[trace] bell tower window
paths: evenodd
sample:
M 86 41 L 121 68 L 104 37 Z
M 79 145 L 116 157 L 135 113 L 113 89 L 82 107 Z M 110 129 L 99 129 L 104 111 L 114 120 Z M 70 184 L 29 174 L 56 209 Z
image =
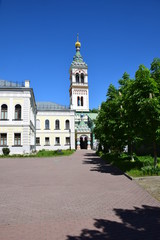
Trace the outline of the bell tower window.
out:
M 82 72 L 81 77 L 81 83 L 84 83 L 84 74 Z
M 77 106 L 81 106 L 81 101 L 79 95 L 77 98 Z
M 83 97 L 81 97 L 81 106 L 83 106 Z
M 76 83 L 79 83 L 79 74 L 77 72 L 76 77 Z

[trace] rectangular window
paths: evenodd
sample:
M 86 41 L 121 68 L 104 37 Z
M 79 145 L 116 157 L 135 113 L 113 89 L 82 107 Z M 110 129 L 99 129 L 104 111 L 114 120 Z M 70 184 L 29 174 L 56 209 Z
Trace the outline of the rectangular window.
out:
M 7 146 L 7 134 L 6 133 L 2 133 L 1 135 L 0 133 L 0 145 L 3 146 Z
M 55 143 L 56 145 L 60 145 L 60 138 L 58 137 L 55 138 Z
M 50 145 L 50 142 L 49 137 L 45 137 L 45 145 Z
M 7 111 L 3 110 L 2 109 L 1 115 L 1 119 L 6 120 L 7 118 Z
M 66 145 L 70 145 L 70 137 L 66 137 Z
M 40 145 L 40 137 L 36 137 L 36 145 Z
M 17 120 L 21 120 L 21 107 L 17 107 L 15 110 L 15 119 Z
M 21 146 L 21 133 L 15 133 L 14 136 L 14 145 L 17 146 Z

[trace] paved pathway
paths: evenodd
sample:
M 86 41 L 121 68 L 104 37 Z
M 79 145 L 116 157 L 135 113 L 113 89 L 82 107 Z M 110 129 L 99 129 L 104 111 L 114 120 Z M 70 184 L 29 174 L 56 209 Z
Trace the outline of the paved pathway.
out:
M 81 150 L 68 157 L 49 158 L 37 159 L 33 158 L 25 159 L 0 159 L 0 240 L 86 240 L 123 239 L 133 240 L 160 239 L 160 203 L 153 198 L 144 190 L 133 181 L 130 180 L 118 171 L 109 165 L 105 164 L 95 155 L 93 151 Z

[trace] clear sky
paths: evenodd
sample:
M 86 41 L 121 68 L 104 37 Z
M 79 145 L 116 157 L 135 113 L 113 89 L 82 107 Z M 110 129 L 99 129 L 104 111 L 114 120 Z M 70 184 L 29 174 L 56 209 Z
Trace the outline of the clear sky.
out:
M 59 0 L 0 0 L 0 79 L 20 82 L 29 79 L 34 90 L 36 101 L 50 101 L 65 105 L 69 105 L 69 68 L 75 53 L 76 34 L 79 33 L 79 39 L 81 43 L 81 53 L 85 61 L 88 65 L 90 100 L 90 108 L 96 108 L 105 100 L 108 87 L 111 83 L 118 87 L 118 81 L 126 70 L 132 78 L 141 63 L 149 68 L 154 57 L 160 57 L 160 0 Z

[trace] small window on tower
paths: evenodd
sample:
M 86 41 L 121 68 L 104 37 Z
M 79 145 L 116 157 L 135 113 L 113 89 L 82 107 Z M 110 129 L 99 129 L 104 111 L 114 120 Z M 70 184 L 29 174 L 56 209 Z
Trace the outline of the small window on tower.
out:
M 84 74 L 82 72 L 81 77 L 81 83 L 84 83 Z
M 77 106 L 81 106 L 81 103 L 79 95 L 77 98 Z
M 83 97 L 81 97 L 81 106 L 83 106 Z
M 79 83 L 79 74 L 77 72 L 76 77 L 76 83 Z

